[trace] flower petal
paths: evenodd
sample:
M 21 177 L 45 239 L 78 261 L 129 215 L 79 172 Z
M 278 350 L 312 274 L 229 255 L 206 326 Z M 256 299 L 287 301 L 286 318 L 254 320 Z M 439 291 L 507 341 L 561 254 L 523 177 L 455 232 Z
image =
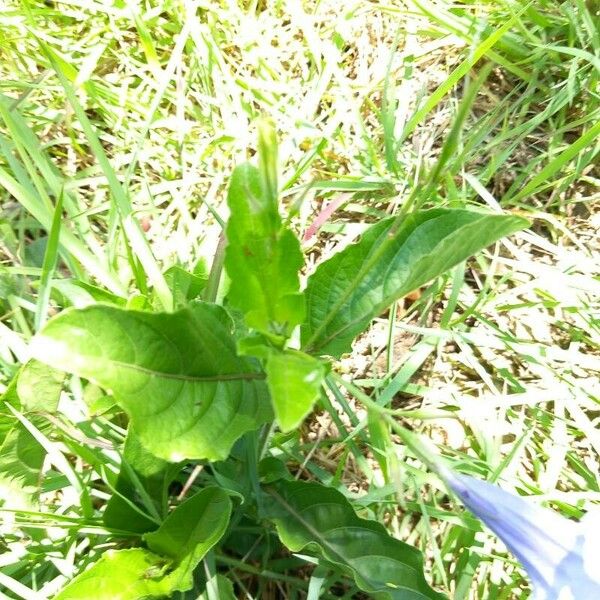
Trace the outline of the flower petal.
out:
M 600 570 L 597 565 L 600 552 L 600 527 L 587 527 L 584 520 L 580 523 L 573 522 L 548 509 L 538 506 L 529 499 L 507 492 L 492 484 L 441 468 L 440 473 L 466 506 L 488 526 L 505 544 L 524 566 L 533 583 L 536 600 L 569 600 L 600 599 Z

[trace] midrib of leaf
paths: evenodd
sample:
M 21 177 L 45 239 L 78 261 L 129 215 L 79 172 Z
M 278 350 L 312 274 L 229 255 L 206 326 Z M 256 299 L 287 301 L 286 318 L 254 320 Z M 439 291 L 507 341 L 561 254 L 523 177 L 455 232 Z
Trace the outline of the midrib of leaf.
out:
M 159 371 L 138 365 L 134 363 L 128 363 L 123 361 L 109 360 L 108 362 L 119 367 L 141 373 L 156 377 L 181 381 L 198 382 L 233 381 L 238 380 L 250 380 L 265 379 L 265 374 L 256 372 L 227 373 L 210 376 L 200 376 L 188 375 L 181 373 L 171 373 Z
M 323 532 L 315 528 L 303 518 L 301 514 L 297 511 L 276 491 L 272 488 L 267 488 L 268 493 L 284 507 L 288 513 L 298 521 L 301 525 L 307 529 L 315 540 L 319 540 L 319 544 L 324 548 L 327 548 L 328 551 L 339 560 L 340 564 L 348 564 L 344 557 L 331 546 L 323 536 Z M 337 506 L 337 504 L 329 502 L 325 503 L 320 502 L 319 505 L 331 504 Z
M 389 229 L 381 234 L 380 239 L 384 234 L 386 239 L 380 243 L 373 253 L 370 258 L 365 261 L 350 285 L 337 301 L 306 343 L 305 348 L 309 353 L 312 348 L 312 345 L 331 322 L 339 310 L 358 287 L 366 272 L 368 272 L 386 251 L 388 246 L 394 242 L 394 236 L 405 214 L 401 212 L 392 223 Z

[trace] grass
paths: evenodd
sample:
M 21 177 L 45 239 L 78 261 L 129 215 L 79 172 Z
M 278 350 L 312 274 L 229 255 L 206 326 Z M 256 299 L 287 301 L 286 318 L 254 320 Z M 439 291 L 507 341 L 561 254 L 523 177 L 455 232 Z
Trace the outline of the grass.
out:
M 223 195 L 233 166 L 256 152 L 256 120 L 266 114 L 276 121 L 279 137 L 284 201 L 300 234 L 330 202 L 338 207 L 306 244 L 308 268 L 356 238 L 367 222 L 417 206 L 474 205 L 528 214 L 533 228 L 498 244 L 376 320 L 328 382 L 330 394 L 299 436 L 279 436 L 276 449 L 304 476 L 332 484 L 359 498 L 365 515 L 379 519 L 398 537 L 424 550 L 429 580 L 456 600 L 525 598 L 528 590 L 522 571 L 494 536 L 459 508 L 413 455 L 373 417 L 373 403 L 428 436 L 466 472 L 497 481 L 547 503 L 567 516 L 578 517 L 600 500 L 598 412 L 599 333 L 598 190 L 600 36 L 597 5 L 583 0 L 515 2 L 374 1 L 340 4 L 329 0 L 103 3 L 86 0 L 47 2 L 5 0 L 0 9 L 0 387 L 3 391 L 27 355 L 27 340 L 58 309 L 109 297 L 132 307 L 172 308 L 174 291 L 164 273 L 171 267 L 209 269 L 227 216 Z M 0 592 L 8 598 L 48 598 L 99 553 L 114 544 L 98 517 L 117 473 L 124 425 L 103 415 L 101 392 L 71 379 L 49 430 L 27 422 L 47 451 L 40 506 L 17 507 L 9 475 L 0 482 Z M 303 557 L 257 556 L 250 547 L 246 556 L 216 555 L 216 563 L 244 598 L 314 598 L 335 583 L 328 572 L 309 570 Z

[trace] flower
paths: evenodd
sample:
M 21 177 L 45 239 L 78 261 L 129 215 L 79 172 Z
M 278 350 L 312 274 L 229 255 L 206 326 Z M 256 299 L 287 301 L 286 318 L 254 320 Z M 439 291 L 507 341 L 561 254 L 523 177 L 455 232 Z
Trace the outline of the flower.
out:
M 538 506 L 529 499 L 508 492 L 494 485 L 441 467 L 440 474 L 469 510 L 482 520 L 504 543 L 523 565 L 533 583 L 533 600 L 600 600 L 600 511 L 591 511 L 579 522 L 572 521 L 551 510 Z

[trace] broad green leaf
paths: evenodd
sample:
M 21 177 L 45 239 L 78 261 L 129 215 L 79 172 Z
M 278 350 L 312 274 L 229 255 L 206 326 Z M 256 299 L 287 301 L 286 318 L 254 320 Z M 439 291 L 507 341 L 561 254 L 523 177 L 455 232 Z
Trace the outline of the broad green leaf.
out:
M 326 373 L 325 366 L 318 360 L 302 352 L 291 350 L 284 351 L 273 351 L 267 360 L 266 367 L 267 381 L 277 421 L 282 431 L 287 432 L 296 428 L 311 410 L 320 393 L 322 383 Z
M 226 249 L 225 266 L 231 281 L 228 297 L 230 303 L 244 313 L 248 325 L 264 333 L 288 336 L 293 328 L 304 319 L 304 299 L 299 293 L 298 272 L 304 262 L 299 242 L 291 230 L 283 225 L 278 210 L 276 199 L 271 189 L 266 189 L 260 170 L 245 163 L 236 168 L 232 176 L 228 196 L 230 215 L 227 227 L 228 245 Z
M 264 376 L 253 361 L 236 354 L 230 318 L 222 308 L 211 304 L 197 303 L 175 313 L 147 313 L 99 305 L 66 311 L 49 322 L 32 343 L 32 353 L 40 360 L 55 367 L 87 378 L 112 391 L 116 401 L 128 414 L 135 432 L 147 450 L 158 457 L 176 463 L 186 458 L 217 460 L 225 458 L 236 440 L 245 432 L 254 429 L 272 417 Z
M 168 596 L 176 591 L 186 591 L 193 586 L 193 570 L 206 554 L 221 538 L 226 531 L 231 513 L 231 503 L 226 493 L 219 488 L 206 488 L 195 495 L 179 506 L 167 517 L 158 530 L 144 536 L 150 551 L 141 548 L 109 552 L 89 569 L 78 576 L 57 595 L 55 600 L 71 600 L 87 598 L 102 600 L 137 600 L 147 598 Z
M 422 555 L 417 549 L 391 537 L 380 523 L 358 518 L 348 500 L 338 491 L 320 484 L 295 481 L 280 481 L 266 488 L 268 495 L 267 514 L 275 523 L 282 542 L 293 552 L 318 550 L 326 560 L 337 565 L 353 576 L 358 586 L 373 597 L 382 600 L 441 600 L 445 597 L 431 589 L 424 578 Z
M 175 564 L 179 565 L 185 562 L 190 573 L 197 564 L 216 543 L 221 539 L 227 528 L 231 514 L 231 502 L 226 492 L 219 487 L 210 487 L 202 490 L 175 508 L 164 521 L 158 530 L 144 535 L 144 539 L 151 551 L 172 558 Z
M 143 447 L 134 431 L 130 427 L 124 446 L 121 467 L 115 487 L 116 492 L 110 497 L 103 515 L 104 522 L 108 527 L 123 531 L 142 533 L 155 529 L 167 510 L 167 497 L 168 487 L 175 477 L 180 468 L 180 464 L 168 462 L 151 454 Z
M 172 561 L 141 548 L 105 552 L 96 563 L 76 577 L 55 596 L 53 600 L 81 600 L 85 599 L 104 600 L 136 600 L 169 596 L 176 591 L 184 591 L 190 588 L 192 583 L 189 577 L 182 577 L 181 569 L 172 570 Z
M 313 354 L 325 354 L 337 357 L 350 350 L 352 339 L 367 327 L 370 321 L 396 300 L 438 276 L 475 253 L 501 238 L 527 226 L 528 221 L 523 218 L 461 209 L 433 209 L 408 215 L 399 225 L 394 217 L 382 221 L 369 229 L 357 243 L 346 248 L 321 265 L 309 279 L 305 293 L 307 305 L 307 320 L 302 329 L 303 349 Z

